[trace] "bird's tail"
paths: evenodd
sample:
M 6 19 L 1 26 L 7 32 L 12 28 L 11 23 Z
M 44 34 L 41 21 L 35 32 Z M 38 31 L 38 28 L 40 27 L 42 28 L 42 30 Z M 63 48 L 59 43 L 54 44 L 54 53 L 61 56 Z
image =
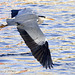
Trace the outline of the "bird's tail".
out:
M 7 25 L 15 25 L 16 24 L 13 18 L 14 17 L 17 15 L 20 10 L 11 10 L 11 18 L 6 20 L 7 21 Z
M 15 25 L 17 24 L 15 22 L 14 19 L 8 19 L 7 20 L 6 19 L 7 23 L 8 26 Z
M 50 50 L 48 48 L 48 42 L 46 41 L 44 45 L 43 45 L 38 48 L 36 48 L 38 49 L 31 53 L 35 56 L 34 57 L 42 64 L 43 68 L 44 66 L 47 70 L 47 68 L 53 68 L 53 63 L 51 57 Z

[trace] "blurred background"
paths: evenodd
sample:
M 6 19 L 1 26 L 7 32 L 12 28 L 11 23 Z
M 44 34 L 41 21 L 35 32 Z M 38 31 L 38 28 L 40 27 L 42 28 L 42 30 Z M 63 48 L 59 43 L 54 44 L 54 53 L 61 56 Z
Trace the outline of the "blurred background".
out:
M 0 0 L 0 71 L 0 75 L 14 75 L 18 74 L 25 75 L 75 75 L 75 0 Z M 10 16 L 11 12 L 9 12 L 13 9 L 22 9 L 25 8 L 30 8 L 37 12 L 40 15 L 42 15 L 55 19 L 54 21 L 47 20 L 43 22 L 43 23 L 40 27 L 47 39 L 49 44 L 49 48 L 51 52 L 52 57 L 54 65 L 54 68 L 50 69 L 46 69 L 42 67 L 38 61 L 33 57 L 29 49 L 24 42 L 17 30 L 16 26 L 9 26 L 3 27 L 1 26 L 2 24 L 4 25 L 8 24 L 6 23 L 6 19 L 12 17 Z

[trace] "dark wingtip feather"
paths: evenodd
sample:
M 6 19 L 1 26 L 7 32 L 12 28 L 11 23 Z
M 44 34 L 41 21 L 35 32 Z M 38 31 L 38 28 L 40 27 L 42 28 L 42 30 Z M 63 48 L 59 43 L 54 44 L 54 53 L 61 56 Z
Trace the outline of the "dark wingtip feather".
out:
M 32 51 L 32 53 L 34 56 L 42 65 L 44 67 L 47 69 L 48 67 L 49 69 L 53 68 L 53 63 L 51 57 L 50 50 L 48 48 L 48 42 L 46 41 L 44 45 L 40 46 L 38 46 L 40 47 L 36 49 L 38 50 Z
M 46 40 L 45 44 L 41 45 L 38 45 L 30 36 L 25 30 L 21 29 L 18 27 L 17 28 L 20 33 L 20 34 L 29 48 L 31 49 L 33 55 L 42 65 L 44 67 L 47 69 L 47 68 L 51 69 L 53 66 L 52 60 L 51 57 L 50 51 L 48 47 L 48 42 Z
M 11 18 L 15 17 L 17 15 L 20 10 L 11 10 Z

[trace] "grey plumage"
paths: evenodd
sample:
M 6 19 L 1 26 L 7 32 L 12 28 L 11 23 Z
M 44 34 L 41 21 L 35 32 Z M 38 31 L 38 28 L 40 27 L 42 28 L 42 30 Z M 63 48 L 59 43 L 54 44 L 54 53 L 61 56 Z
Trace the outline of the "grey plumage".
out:
M 50 51 L 48 46 L 48 42 L 45 40 L 45 36 L 44 35 L 40 29 L 38 25 L 37 20 L 38 22 L 40 18 L 30 9 L 22 9 L 24 10 L 20 10 L 17 14 L 18 15 L 13 16 L 15 17 L 12 21 L 12 22 L 17 24 L 17 28 L 21 36 L 27 45 L 30 49 L 33 55 L 43 66 L 43 67 L 48 68 L 48 67 L 51 68 L 53 64 L 52 61 Z M 10 24 L 10 21 L 7 20 L 7 23 Z

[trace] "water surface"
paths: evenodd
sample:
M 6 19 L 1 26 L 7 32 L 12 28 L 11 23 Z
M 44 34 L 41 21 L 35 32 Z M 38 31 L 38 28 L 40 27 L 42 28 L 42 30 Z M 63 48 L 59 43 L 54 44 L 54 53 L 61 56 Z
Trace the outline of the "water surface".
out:
M 50 47 L 52 57 L 54 64 L 54 68 L 50 70 L 51 69 L 44 69 L 40 64 L 32 55 L 29 49 L 26 45 L 18 32 L 16 28 L 16 26 L 10 26 L 2 28 L 0 28 L 0 75 L 14 75 L 18 74 L 25 75 L 75 75 L 75 1 L 73 0 L 54 0 L 21 0 L 0 0 L 0 25 L 2 24 L 6 24 L 6 18 L 9 17 L 10 17 L 10 10 L 15 9 L 31 8 L 39 13 L 39 15 L 42 15 L 53 18 L 56 20 L 54 21 L 44 21 L 42 25 L 40 25 L 40 27 L 43 32 L 48 40 L 49 44 L 49 49 Z

